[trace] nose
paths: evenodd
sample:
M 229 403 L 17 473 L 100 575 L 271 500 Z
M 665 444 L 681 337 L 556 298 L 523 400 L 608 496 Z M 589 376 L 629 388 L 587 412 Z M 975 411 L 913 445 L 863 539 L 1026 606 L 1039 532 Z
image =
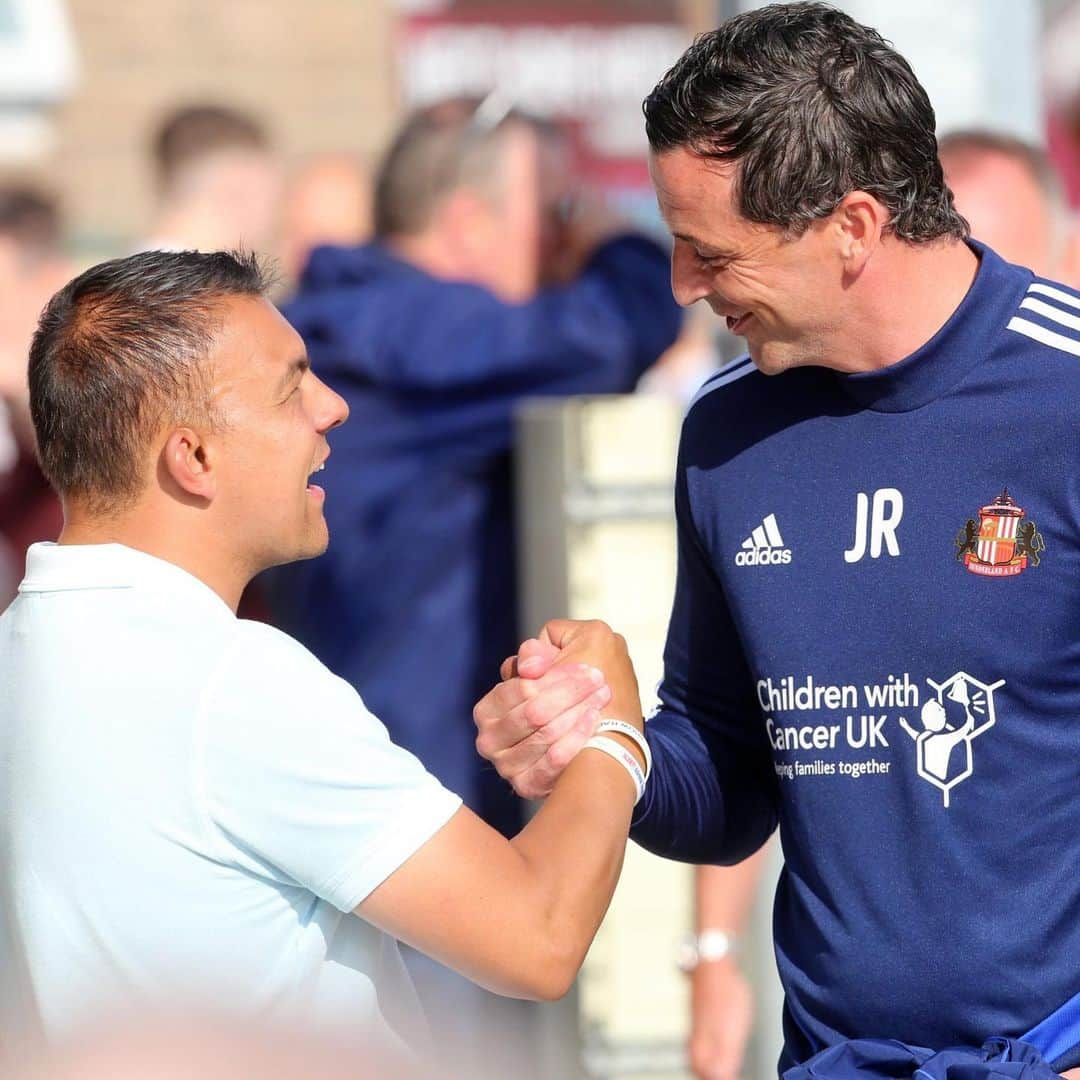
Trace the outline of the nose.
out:
M 707 273 L 700 265 L 696 256 L 690 246 L 684 241 L 676 239 L 672 248 L 671 263 L 671 281 L 674 298 L 680 306 L 687 307 L 710 294 L 711 288 Z
M 349 415 L 349 407 L 345 400 L 316 376 L 312 375 L 316 384 L 316 399 L 315 420 L 318 431 L 323 434 L 344 423 Z

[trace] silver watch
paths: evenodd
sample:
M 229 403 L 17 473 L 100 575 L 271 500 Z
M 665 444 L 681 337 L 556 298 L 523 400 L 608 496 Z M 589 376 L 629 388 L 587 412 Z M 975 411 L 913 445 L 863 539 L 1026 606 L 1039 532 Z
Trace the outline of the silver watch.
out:
M 700 932 L 688 934 L 679 944 L 676 960 L 678 968 L 686 974 L 692 973 L 700 964 L 723 959 L 737 952 L 738 940 L 734 934 L 718 929 L 706 929 Z

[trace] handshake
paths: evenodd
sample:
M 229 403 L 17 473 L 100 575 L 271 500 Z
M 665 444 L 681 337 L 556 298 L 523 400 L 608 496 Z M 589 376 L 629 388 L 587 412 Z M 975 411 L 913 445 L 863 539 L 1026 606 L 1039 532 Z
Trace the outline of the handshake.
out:
M 545 625 L 538 636 L 523 642 L 517 654 L 503 662 L 500 673 L 503 680 L 478 702 L 474 710 L 477 752 L 492 763 L 520 796 L 534 800 L 548 796 L 562 772 L 594 736 L 603 718 L 624 722 L 640 734 L 644 727 L 637 683 L 624 638 L 601 621 L 552 620 Z M 648 769 L 640 743 L 629 733 L 607 730 L 613 741 L 633 754 L 642 769 Z

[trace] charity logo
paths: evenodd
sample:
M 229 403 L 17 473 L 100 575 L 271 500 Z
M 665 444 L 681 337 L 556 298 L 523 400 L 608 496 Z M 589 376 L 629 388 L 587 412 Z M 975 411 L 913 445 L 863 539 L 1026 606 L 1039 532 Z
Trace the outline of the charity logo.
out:
M 1025 513 L 1005 489 L 993 502 L 980 508 L 978 523 L 971 517 L 956 537 L 957 557 L 970 572 L 986 577 L 1005 577 L 1018 575 L 1029 566 L 1037 567 L 1040 563 L 1040 553 L 1045 550 L 1045 543 L 1035 524 L 1024 517 Z
M 792 551 L 785 546 L 774 514 L 768 514 L 747 539 L 742 542 L 741 549 L 735 556 L 735 565 L 740 566 L 759 566 L 789 564 L 792 558 Z
M 944 682 L 939 683 L 926 679 L 936 693 L 922 704 L 920 715 L 923 730 L 917 731 L 905 718 L 899 718 L 900 725 L 916 744 L 916 761 L 917 775 L 942 791 L 944 808 L 949 808 L 951 790 L 973 774 L 974 764 L 972 742 L 996 723 L 994 693 L 1006 680 L 986 684 L 963 672 L 958 672 Z

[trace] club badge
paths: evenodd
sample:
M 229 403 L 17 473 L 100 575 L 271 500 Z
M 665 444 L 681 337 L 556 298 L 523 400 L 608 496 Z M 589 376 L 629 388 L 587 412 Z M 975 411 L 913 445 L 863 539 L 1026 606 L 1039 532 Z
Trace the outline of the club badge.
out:
M 1024 517 L 1024 512 L 1005 489 L 993 502 L 980 508 L 978 522 L 970 518 L 956 537 L 957 557 L 970 572 L 986 577 L 1006 577 L 1018 575 L 1029 566 L 1037 567 L 1040 563 L 1040 553 L 1045 550 L 1045 543 L 1035 524 Z

